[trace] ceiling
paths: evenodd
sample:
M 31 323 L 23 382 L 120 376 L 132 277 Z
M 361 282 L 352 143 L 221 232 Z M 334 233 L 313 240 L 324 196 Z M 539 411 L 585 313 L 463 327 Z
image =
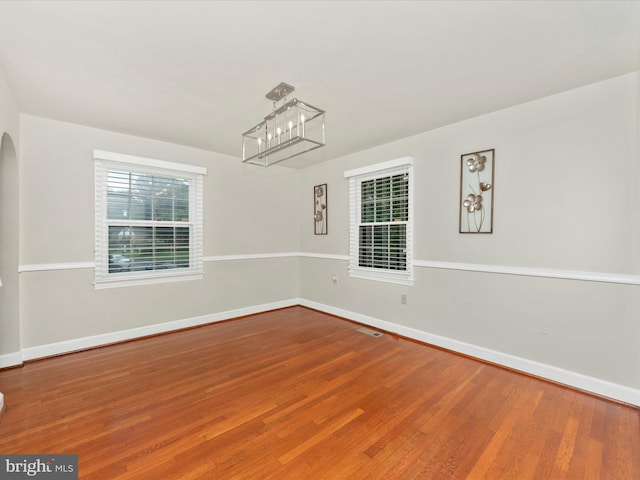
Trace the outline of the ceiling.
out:
M 640 2 L 608 1 L 335 1 L 88 1 L 0 2 L 0 68 L 19 106 L 20 112 L 241 156 L 241 135 L 271 111 L 272 103 L 263 96 L 282 80 L 297 87 L 292 96 L 326 110 L 327 147 L 287 164 L 296 168 L 348 154 L 475 116 L 640 69 Z

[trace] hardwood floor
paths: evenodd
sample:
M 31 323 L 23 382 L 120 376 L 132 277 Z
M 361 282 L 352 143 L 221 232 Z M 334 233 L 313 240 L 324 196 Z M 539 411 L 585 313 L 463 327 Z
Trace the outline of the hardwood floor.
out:
M 358 325 L 300 306 L 217 324 L 30 363 L 23 367 L 0 371 L 0 388 L 8 405 L 0 424 L 0 453 L 78 453 L 80 479 L 302 479 L 580 479 L 640 479 L 640 410 L 387 334 L 377 338 L 357 332 Z

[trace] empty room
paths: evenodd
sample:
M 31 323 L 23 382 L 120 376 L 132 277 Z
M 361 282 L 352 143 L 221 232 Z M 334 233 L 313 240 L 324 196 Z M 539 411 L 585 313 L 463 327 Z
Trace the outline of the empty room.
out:
M 125 479 L 411 480 L 416 479 L 640 479 L 640 1 L 332 1 L 0 1 L 0 478 Z

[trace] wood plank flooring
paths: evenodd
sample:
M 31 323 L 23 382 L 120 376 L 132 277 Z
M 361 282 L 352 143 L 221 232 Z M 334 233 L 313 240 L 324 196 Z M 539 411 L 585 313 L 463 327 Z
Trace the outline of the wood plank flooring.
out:
M 387 334 L 376 338 L 357 331 L 358 325 L 300 306 L 217 324 L 30 363 L 21 368 L 0 371 L 0 388 L 8 405 L 0 424 L 0 453 L 78 453 L 80 479 L 294 479 L 518 479 L 640 479 L 640 410 Z

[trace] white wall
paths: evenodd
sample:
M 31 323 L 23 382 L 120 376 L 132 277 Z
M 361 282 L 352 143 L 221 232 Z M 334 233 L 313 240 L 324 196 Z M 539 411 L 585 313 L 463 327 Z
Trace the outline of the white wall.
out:
M 310 223 L 311 211 L 301 211 L 301 245 L 303 252 L 331 255 L 335 258 L 306 257 L 301 260 L 301 297 L 324 306 L 398 326 L 397 330 L 442 340 L 443 344 L 479 349 L 540 364 L 637 390 L 640 386 L 640 285 L 597 282 L 529 276 L 530 272 L 555 274 L 567 271 L 585 271 L 584 277 L 603 278 L 605 273 L 634 282 L 640 281 L 640 234 L 638 132 L 638 73 L 634 73 L 520 105 L 304 169 L 301 184 L 301 205 L 309 205 L 313 184 L 329 183 L 329 236 L 314 236 Z M 415 157 L 415 257 L 418 261 L 415 286 L 405 287 L 349 278 L 347 273 L 348 235 L 347 181 L 342 177 L 345 170 L 405 156 Z M 458 229 L 460 154 L 495 147 L 494 233 L 489 235 L 460 235 Z M 456 269 L 479 264 L 498 270 L 504 268 L 523 275 L 509 275 Z M 408 305 L 400 305 L 401 293 L 408 294 Z M 338 285 L 331 284 L 331 274 L 338 273 Z M 446 268 L 431 268 L 436 261 Z
M 187 147 L 21 114 L 21 252 L 21 299 L 22 349 L 28 349 L 54 343 L 191 318 L 294 298 L 298 296 L 298 259 L 294 257 L 205 261 L 205 280 L 99 290 L 93 288 L 94 208 L 94 173 L 93 148 L 202 166 L 209 170 L 205 180 L 205 258 L 243 254 L 267 254 L 299 250 L 298 205 L 299 171 L 280 167 L 268 169 L 243 165 L 235 158 Z
M 3 75 L 0 71 L 0 132 L 9 134 L 17 141 L 19 130 L 19 120 L 18 109 L 14 99 Z
M 17 146 L 19 131 L 18 110 L 2 74 L 0 72 L 0 281 L 2 285 L 0 289 L 0 368 L 19 359 L 20 341 L 19 306 L 19 285 L 17 269 L 18 265 L 18 233 L 19 229 L 18 220 L 18 183 L 19 185 Z

